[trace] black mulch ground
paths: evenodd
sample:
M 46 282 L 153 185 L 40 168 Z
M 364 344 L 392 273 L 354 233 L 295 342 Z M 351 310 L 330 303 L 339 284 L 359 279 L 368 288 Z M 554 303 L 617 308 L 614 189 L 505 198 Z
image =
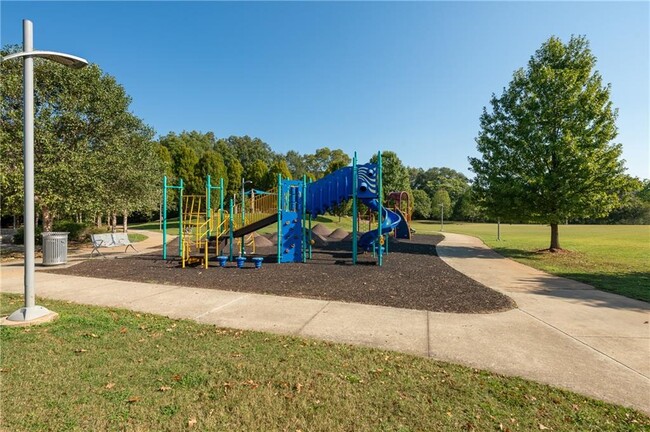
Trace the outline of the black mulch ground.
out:
M 432 235 L 415 235 L 413 240 L 391 241 L 383 266 L 379 267 L 370 252 L 359 256 L 357 266 L 351 266 L 351 242 L 333 242 L 322 248 L 313 250 L 312 260 L 307 263 L 276 264 L 275 247 L 258 250 L 258 255 L 265 256 L 263 267 L 257 271 L 249 261 L 245 269 L 237 269 L 234 262 L 220 269 L 215 261 L 209 269 L 195 267 L 181 268 L 179 259 L 161 260 L 161 254 L 142 255 L 118 259 L 93 259 L 65 269 L 51 270 L 53 273 L 215 289 L 349 302 L 442 312 L 467 313 L 486 313 L 506 310 L 515 307 L 515 303 L 508 297 L 484 286 L 451 268 L 436 255 L 435 246 L 443 237 Z M 177 251 L 177 245 L 169 244 L 169 252 Z

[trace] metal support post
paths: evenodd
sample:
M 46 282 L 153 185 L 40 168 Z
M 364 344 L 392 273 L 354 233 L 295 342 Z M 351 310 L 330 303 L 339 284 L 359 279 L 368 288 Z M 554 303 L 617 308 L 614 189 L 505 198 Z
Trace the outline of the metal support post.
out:
M 167 176 L 163 176 L 163 180 L 162 213 L 161 218 L 162 216 L 162 225 L 163 247 L 163 260 L 167 260 L 167 239 L 166 241 L 167 235 Z
M 302 262 L 305 263 L 307 259 L 306 252 L 306 239 L 307 235 L 306 230 L 306 204 L 307 186 L 306 175 L 303 175 L 302 200 L 302 219 L 301 223 L 302 227 L 302 239 L 301 246 Z
M 382 157 L 381 150 L 378 154 L 378 171 L 377 175 L 378 185 L 378 198 L 379 202 L 378 211 L 378 231 L 377 241 L 382 235 L 382 228 L 383 218 L 382 209 L 383 205 L 382 170 Z M 383 260 L 382 245 L 378 244 L 378 265 L 381 266 L 383 265 Z
M 234 227 L 233 226 L 233 214 L 234 204 L 233 199 L 230 199 L 229 212 L 229 261 L 232 262 L 233 258 L 233 244 L 234 240 L 233 231 Z
M 282 179 L 282 175 L 278 173 L 278 183 L 277 187 L 278 191 L 277 202 L 277 209 L 278 213 L 277 222 L 277 262 L 281 264 L 282 240 Z
M 183 189 L 184 185 L 183 180 L 181 177 L 179 187 L 180 191 L 179 196 L 180 196 L 179 201 L 179 255 L 182 260 L 183 254 L 183 238 L 184 234 L 183 229 Z
M 357 201 L 358 177 L 357 158 L 357 154 L 355 150 L 353 158 L 352 183 L 352 259 L 353 265 L 357 265 L 358 243 L 358 205 Z

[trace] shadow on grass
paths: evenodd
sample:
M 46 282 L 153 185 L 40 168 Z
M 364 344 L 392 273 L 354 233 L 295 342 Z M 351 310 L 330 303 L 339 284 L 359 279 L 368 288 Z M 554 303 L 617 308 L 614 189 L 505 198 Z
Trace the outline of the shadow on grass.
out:
M 554 272 L 558 276 L 579 281 L 591 285 L 600 290 L 619 295 L 646 302 L 650 302 L 650 272 L 632 272 L 619 274 L 586 273 L 574 272 Z
M 585 285 L 578 285 L 575 281 L 580 281 L 580 274 L 573 273 L 557 274 L 562 278 L 551 275 L 547 277 L 532 277 L 518 281 L 524 286 L 530 283 L 531 289 L 522 292 L 561 299 L 578 301 L 587 306 L 626 310 L 646 313 L 650 312 L 650 305 L 643 298 L 642 290 L 633 290 L 628 285 L 623 289 L 617 291 L 613 289 L 594 289 Z M 591 281 L 584 277 L 581 282 L 589 283 L 594 287 L 593 280 L 589 274 Z M 629 284 L 629 281 L 620 281 L 616 282 Z M 610 277 L 607 282 L 611 283 L 612 279 Z M 636 293 L 640 298 L 633 297 Z M 565 279 L 571 280 L 568 284 Z M 644 297 L 647 298 L 647 292 Z

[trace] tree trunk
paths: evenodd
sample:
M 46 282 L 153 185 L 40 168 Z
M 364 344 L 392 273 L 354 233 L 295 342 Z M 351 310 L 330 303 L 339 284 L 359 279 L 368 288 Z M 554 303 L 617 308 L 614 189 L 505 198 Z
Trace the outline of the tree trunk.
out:
M 43 232 L 51 232 L 53 224 L 54 216 L 50 210 L 46 207 L 42 207 L 41 210 L 42 214 L 43 226 Z
M 114 232 L 116 231 L 117 227 L 117 214 L 116 212 L 112 212 L 111 217 L 111 231 Z
M 96 219 L 96 227 L 102 227 L 102 214 L 100 213 L 98 213 Z
M 125 209 L 123 212 L 123 232 L 126 233 L 128 232 L 128 213 Z
M 552 223 L 551 226 L 551 242 L 549 250 L 552 251 L 559 250 L 561 249 L 559 239 L 559 231 L 558 224 L 556 223 Z

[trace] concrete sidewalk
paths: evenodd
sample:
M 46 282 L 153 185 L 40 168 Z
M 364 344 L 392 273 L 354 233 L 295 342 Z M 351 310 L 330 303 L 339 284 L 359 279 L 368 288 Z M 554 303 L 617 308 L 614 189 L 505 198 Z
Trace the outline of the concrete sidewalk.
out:
M 531 379 L 650 413 L 650 310 L 645 303 L 598 291 L 586 285 L 540 272 L 499 256 L 475 238 L 445 233 L 446 238 L 438 247 L 438 253 L 448 264 L 484 284 L 511 296 L 520 305 L 518 309 L 496 314 L 449 314 L 327 301 L 303 299 L 59 275 L 36 272 L 37 294 L 44 297 L 97 305 L 120 307 L 222 326 L 303 336 L 401 351 Z M 4 292 L 22 292 L 22 266 L 3 266 L 0 289 Z M 162 239 L 150 238 L 151 247 L 159 247 Z

